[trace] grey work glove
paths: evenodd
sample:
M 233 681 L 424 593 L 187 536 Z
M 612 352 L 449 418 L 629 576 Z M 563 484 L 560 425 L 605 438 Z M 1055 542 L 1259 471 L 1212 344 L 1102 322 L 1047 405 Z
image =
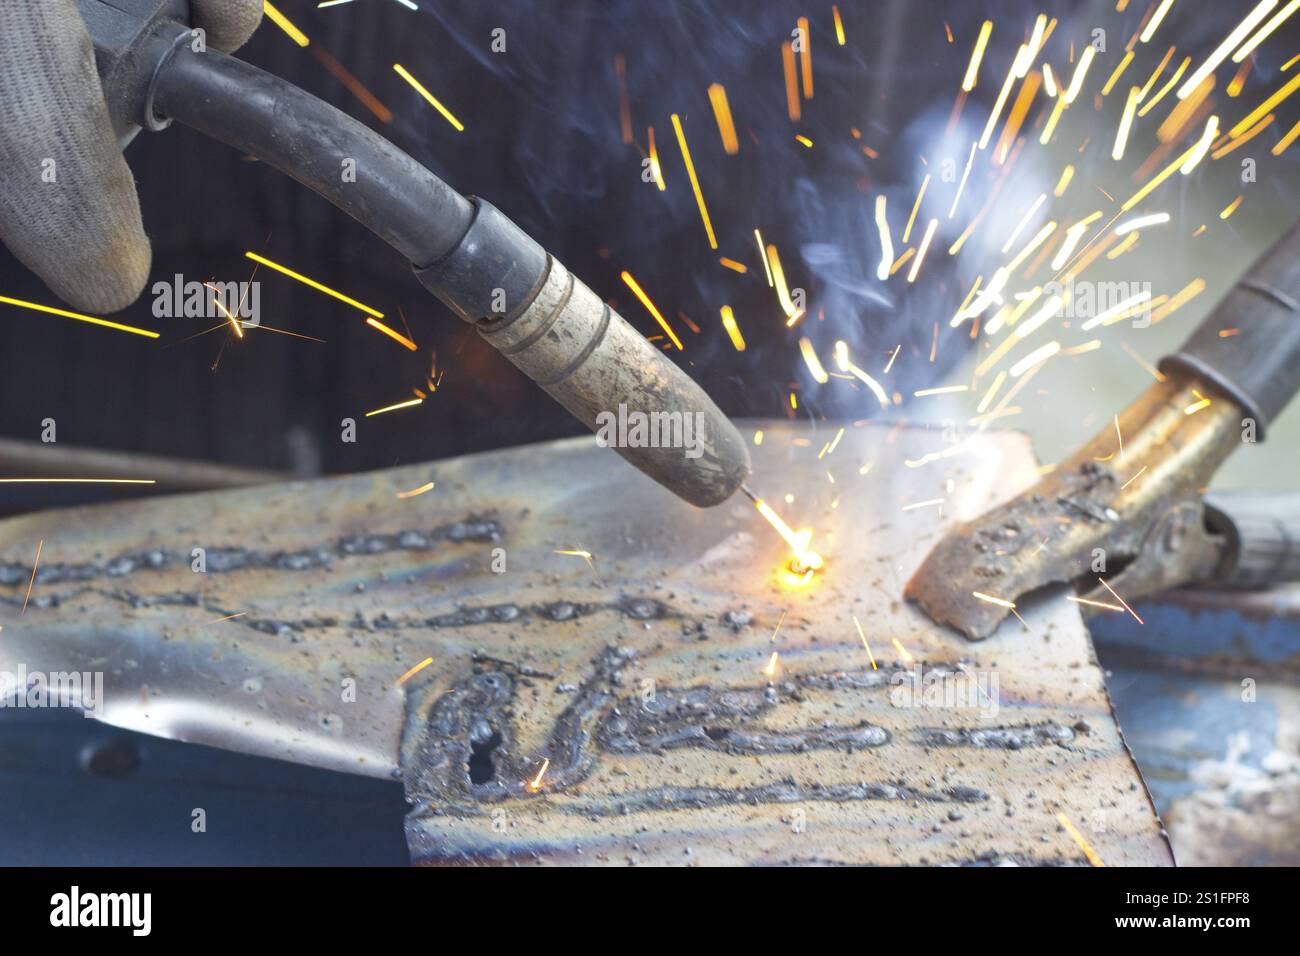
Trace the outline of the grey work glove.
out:
M 89 35 L 74 0 L 0 0 L 0 241 L 73 308 L 92 313 L 114 312 L 133 303 L 144 287 L 150 270 L 151 249 L 143 228 L 134 180 L 118 146 L 100 85 Z M 205 29 L 209 46 L 229 53 L 245 42 L 261 21 L 262 0 L 192 0 L 195 26 Z

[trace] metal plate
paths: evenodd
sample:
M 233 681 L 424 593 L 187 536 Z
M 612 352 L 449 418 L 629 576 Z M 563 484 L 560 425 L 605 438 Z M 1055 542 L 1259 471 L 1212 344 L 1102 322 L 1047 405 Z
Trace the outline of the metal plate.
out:
M 407 833 L 416 860 L 695 863 L 1085 863 L 1084 853 L 1059 822 L 1063 813 L 1107 864 L 1169 864 L 1169 849 L 1118 728 L 1077 610 L 1054 594 L 1020 608 L 1026 628 L 1013 620 L 978 647 L 936 627 L 900 599 L 903 584 L 943 530 L 1029 484 L 1036 470 L 1024 437 L 993 434 L 943 465 L 909 467 L 935 444 L 925 430 L 851 425 L 833 452 L 817 457 L 836 432 L 758 422 L 765 430 L 752 484 L 797 526 L 810 525 L 827 566 L 802 587 L 788 572 L 788 549 L 743 499 L 705 512 L 690 508 L 585 438 L 345 478 L 28 516 L 0 523 L 0 670 L 105 670 L 105 720 L 152 733 L 361 773 L 390 774 L 400 760 L 413 810 Z M 20 613 L 38 540 L 45 543 L 27 614 Z M 205 548 L 206 573 L 190 569 L 194 547 Z M 437 488 L 413 498 L 396 497 L 432 479 Z M 399 688 L 397 678 L 428 657 L 433 660 Z

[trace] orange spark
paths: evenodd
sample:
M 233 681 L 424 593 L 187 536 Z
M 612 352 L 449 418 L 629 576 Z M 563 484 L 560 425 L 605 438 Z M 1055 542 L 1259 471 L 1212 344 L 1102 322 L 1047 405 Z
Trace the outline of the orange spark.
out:
M 706 204 L 699 183 L 684 132 L 680 117 L 675 112 L 671 118 L 685 165 L 709 241 L 710 248 L 716 250 L 718 246 Z
M 417 351 L 417 346 L 413 341 L 397 332 L 388 326 L 380 322 L 373 317 L 367 317 L 367 324 L 381 332 L 408 349 L 412 351 Z
M 433 657 L 428 657 L 412 667 L 399 677 L 395 686 L 401 686 L 421 670 L 433 663 Z
M 684 349 L 682 342 L 673 330 L 668 324 L 666 320 L 635 279 L 628 271 L 624 270 L 620 273 L 622 279 L 664 330 L 679 351 Z

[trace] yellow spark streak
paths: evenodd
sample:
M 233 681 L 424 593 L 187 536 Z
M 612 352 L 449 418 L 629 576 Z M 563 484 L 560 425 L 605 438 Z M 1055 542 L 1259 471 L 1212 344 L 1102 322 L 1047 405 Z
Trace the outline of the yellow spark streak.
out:
M 984 150 L 988 144 L 1017 76 L 1018 65 L 1028 50 L 1027 46 L 1022 43 L 1002 86 L 978 143 L 979 149 Z
M 1087 858 L 1093 867 L 1105 867 L 1104 863 L 1100 857 L 1091 847 L 1080 833 L 1063 813 L 1057 812 L 1058 821 L 1070 834 Z
M 434 489 L 436 482 L 430 481 L 412 490 L 396 493 L 397 499 L 408 499 L 428 492 Z
M 947 499 L 940 497 L 909 504 L 902 507 L 901 510 L 907 512 L 925 507 L 932 507 L 938 505 L 942 505 Z
M 1188 405 L 1184 410 L 1185 416 L 1190 416 L 1212 404 L 1210 399 L 1204 397 L 1199 391 L 1193 390 L 1194 394 L 1198 396 L 1198 401 Z
M 1152 296 L 1148 290 L 1129 297 L 1089 319 L 1081 325 L 1081 331 L 1087 331 L 1127 316 L 1137 307 L 1146 304 Z
M 1042 307 L 1038 312 L 1023 322 L 1017 325 L 1014 331 L 1015 337 L 1021 339 L 1025 338 L 1044 324 L 1051 318 L 1057 315 L 1063 303 L 1062 297 L 1054 294 Z
M 251 260 L 281 273 L 349 305 L 378 319 L 384 318 L 384 314 L 349 297 L 288 268 L 272 261 L 254 252 L 249 251 L 244 254 Z
M 1026 372 L 1050 358 L 1060 351 L 1061 347 L 1059 342 L 1053 341 L 1030 353 L 1010 368 L 1009 373 L 1011 377 L 1018 378 Z
M 1277 4 L 1277 0 L 1262 0 L 1210 55 L 1202 65 L 1196 69 L 1178 91 L 1176 96 L 1181 100 L 1186 99 L 1206 76 L 1210 75 L 1235 48 L 1245 39 L 1247 35 Z
M 1121 486 L 1121 490 L 1126 488 L 1146 471 L 1148 466 L 1144 465 L 1143 467 Z
M 1289 4 L 1272 17 L 1264 26 L 1233 55 L 1233 62 L 1240 63 L 1265 39 L 1270 35 L 1290 16 L 1300 7 L 1300 0 L 1292 0 Z
M 913 662 L 914 658 L 899 641 L 896 637 L 891 637 L 891 642 L 905 663 L 909 664 Z
M 929 222 L 910 270 L 907 279 L 907 283 L 914 283 L 918 275 L 923 261 L 939 222 L 932 218 Z
M 924 177 L 903 234 L 902 241 L 905 245 L 909 240 L 910 234 L 912 228 L 922 201 L 931 178 L 928 172 Z
M 699 183 L 684 132 L 680 117 L 675 112 L 671 118 L 682 155 L 708 238 L 711 249 L 717 250 L 718 246 L 706 204 Z
M 384 407 L 365 413 L 365 417 L 370 417 L 389 412 L 419 405 L 423 403 L 424 399 L 420 398 L 410 400 Z
M 773 651 L 768 663 L 763 669 L 763 673 L 769 677 L 774 677 L 777 672 L 777 668 L 779 660 L 779 652 Z
M 400 344 L 409 350 L 414 351 L 418 350 L 416 345 L 413 341 L 372 317 L 367 317 L 367 324 L 376 329 Z
M 1235 98 L 1240 94 L 1251 71 L 1252 63 L 1244 62 L 1240 67 L 1236 73 L 1229 82 L 1226 88 L 1227 96 Z
M 708 94 L 719 129 L 724 149 L 727 155 L 736 155 L 740 149 L 734 124 L 725 89 L 720 83 L 714 83 L 708 87 Z
M 206 624 L 215 624 L 245 616 L 249 612 L 243 611 L 221 617 L 208 622 Z
M 983 415 L 987 410 L 996 394 L 1007 378 L 1007 374 L 1005 370 L 999 370 L 996 377 L 984 396 L 979 403 L 976 410 L 978 414 Z
M 1118 605 L 1072 596 L 1066 596 L 1066 600 L 1075 603 L 1119 612 L 1123 612 L 1124 609 Z
M 1209 151 L 1212 143 L 1218 132 L 1219 120 L 1217 115 L 1213 115 L 1208 118 L 1206 126 L 1195 147 L 1194 151 L 1180 167 L 1181 174 L 1188 175 L 1202 160 Z
M 827 454 L 833 454 L 845 432 L 845 428 L 841 427 L 827 449 Z
M 720 264 L 727 268 L 740 274 L 747 274 L 749 268 L 742 263 L 724 256 L 719 259 Z
M 1075 168 L 1072 164 L 1067 164 L 1062 172 L 1061 176 L 1053 192 L 1054 197 L 1059 198 L 1063 195 L 1073 178 L 1075 172 Z
M 883 370 L 882 374 L 888 374 L 894 363 L 901 349 L 901 343 L 898 343 L 892 353 L 890 358 Z
M 737 352 L 743 352 L 746 348 L 746 343 L 738 327 L 732 308 L 724 304 L 720 311 L 723 326 Z
M 1220 220 L 1226 220 L 1238 209 L 1244 200 L 1244 194 L 1237 197 L 1223 209 L 1219 215 Z
M 428 657 L 412 667 L 399 677 L 395 685 L 400 687 L 412 677 L 426 667 L 433 663 L 433 657 Z
M 244 337 L 242 329 L 239 322 L 233 314 L 231 314 L 219 297 L 214 296 L 212 302 L 222 314 L 228 318 L 238 337 L 242 339 Z M 211 290 L 215 293 L 219 292 L 216 286 L 210 283 L 204 283 L 205 287 Z
M 650 169 L 658 190 L 662 192 L 666 190 L 666 185 L 662 173 L 662 166 L 660 162 L 653 125 L 647 128 Z
M 1143 31 L 1140 36 L 1141 42 L 1145 44 L 1149 41 L 1173 4 L 1174 0 L 1163 0 Z
M 1272 95 L 1253 111 L 1229 130 L 1229 136 L 1234 138 L 1240 136 L 1247 130 L 1300 88 L 1300 74 L 1298 74 Z
M 630 273 L 625 270 L 620 273 L 622 279 L 664 330 L 679 351 L 684 349 L 681 341 L 657 308 Z
M 1297 122 L 1279 141 L 1272 149 L 1271 151 L 1274 156 L 1280 156 L 1296 139 L 1300 134 L 1300 121 Z
M 1205 280 L 1199 277 L 1194 279 L 1178 293 L 1153 312 L 1150 318 L 1151 324 L 1157 324 L 1173 312 L 1201 293 L 1206 287 Z
M 541 788 L 542 780 L 549 766 L 549 758 L 544 758 L 541 768 L 534 779 L 528 785 L 531 792 L 538 792 Z
M 968 156 L 968 160 L 948 214 L 948 218 L 952 220 L 965 189 L 966 183 L 970 174 L 977 145 L 973 140 Z
M 25 614 L 34 585 L 34 583 L 43 547 L 43 539 L 39 539 L 38 545 L 28 586 L 20 613 L 20 616 Z
M 843 340 L 835 342 L 834 351 L 836 364 L 840 371 L 851 374 L 857 378 L 872 391 L 883 409 L 889 406 L 890 400 L 882 385 L 863 370 L 851 362 L 848 355 L 847 345 Z
M 810 100 L 814 97 L 811 51 L 811 35 L 808 18 L 800 16 L 797 21 L 797 26 L 802 33 L 803 43 L 800 58 L 801 75 L 804 98 Z
M 307 47 L 310 41 L 307 36 L 270 2 L 266 0 L 264 7 L 267 16 L 279 27 L 300 47 Z
M 1187 56 L 1172 75 L 1151 100 L 1146 101 L 1138 113 L 1139 118 L 1144 117 L 1152 110 L 1177 83 L 1183 73 L 1191 63 L 1191 57 Z
M 1099 577 L 1098 580 L 1135 619 L 1140 625 L 1145 623 L 1106 581 Z
M 0 484 L 36 483 L 57 484 L 133 484 L 152 485 L 158 483 L 153 479 L 122 479 L 100 478 L 0 478 Z
M 877 196 L 875 206 L 875 219 L 880 237 L 882 248 L 882 257 L 877 269 L 877 276 L 881 281 L 889 278 L 890 270 L 894 257 L 894 249 L 886 216 L 886 198 L 883 194 Z
M 835 31 L 838 45 L 844 46 L 846 42 L 845 34 L 840 12 L 837 5 L 832 5 L 832 9 Z
M 1016 603 L 977 591 L 973 591 L 972 596 L 982 601 L 1012 610 L 1016 609 Z
M 1121 75 L 1126 68 L 1132 61 L 1134 57 L 1134 51 L 1128 50 L 1120 63 L 1112 73 L 1103 87 L 1101 92 L 1103 96 L 1108 96 Z
M 829 377 L 815 352 L 810 339 L 804 337 L 799 340 L 799 347 L 803 358 L 814 380 L 823 385 L 829 381 Z
M 964 92 L 971 92 L 977 84 L 978 70 L 993 28 L 993 21 L 986 20 L 983 24 L 977 38 L 961 87 Z
M 766 248 L 759 229 L 755 228 L 754 233 L 758 247 L 760 260 L 763 264 L 769 288 L 774 286 L 774 279 L 767 259 Z
M 969 385 L 953 385 L 951 386 L 936 387 L 918 390 L 913 393 L 916 398 L 938 395 L 959 393 L 969 391 Z
M 1166 212 L 1161 212 L 1138 217 L 1128 220 L 1115 228 L 1113 233 L 1117 236 L 1122 236 L 1134 231 L 1155 225 L 1166 223 L 1170 221 L 1170 215 Z
M 1000 251 L 1005 255 L 1011 248 L 1020 234 L 1033 216 L 1046 200 L 1046 194 L 1041 194 L 1038 198 L 1024 214 L 1004 245 Z
M 1069 85 L 1062 99 L 1066 105 L 1072 104 L 1080 92 L 1089 67 L 1095 55 L 1096 51 L 1093 46 L 1089 45 L 1084 48 Z
M 788 117 L 793 122 L 798 122 L 801 117 L 801 107 L 793 48 L 791 42 L 784 42 L 781 47 L 783 70 L 785 83 Z
M 1238 138 L 1232 139 L 1224 145 L 1211 153 L 1211 160 L 1217 160 L 1230 153 L 1251 140 L 1274 122 L 1276 116 L 1270 112 L 1264 119 Z
M 1054 75 L 1049 64 L 1045 63 L 1042 68 L 1043 82 L 1046 93 L 1049 97 L 1054 98 L 1058 95 L 1058 91 Z
M 753 439 L 754 446 L 762 446 L 765 432 L 761 429 L 757 429 L 754 434 Z
M 1067 229 L 1065 241 L 1051 262 L 1051 268 L 1058 271 L 1062 269 L 1069 260 L 1080 240 L 1087 231 L 1089 224 L 1086 220 L 1073 225 Z
M 578 556 L 589 562 L 590 562 L 593 556 L 589 551 L 578 549 L 572 549 L 568 550 L 555 550 L 553 553 L 566 556 Z
M 878 670 L 876 662 L 862 627 L 855 614 L 851 615 L 862 643 L 868 654 L 873 670 Z
M 65 310 L 0 295 L 0 303 L 68 318 L 113 329 L 143 336 L 149 338 L 156 339 L 160 337 L 160 333 L 121 324 L 110 321 Z
M 803 312 L 795 306 L 791 298 L 778 251 L 774 245 L 769 244 L 766 248 L 766 258 L 781 307 L 789 319 L 788 325 L 793 325 L 797 318 L 802 316 Z
M 1112 159 L 1118 161 L 1123 159 L 1125 149 L 1131 128 L 1141 88 L 1131 87 L 1117 132 L 1116 139 L 1112 151 Z
M 1159 186 L 1170 176 L 1181 167 L 1198 147 L 1194 145 L 1178 157 L 1121 205 L 1121 212 L 1128 212 Z
M 814 144 L 812 140 L 806 136 L 801 134 L 795 136 L 796 141 L 807 148 L 812 149 Z
M 465 127 L 438 99 L 401 65 L 395 63 L 392 68 L 404 79 L 431 105 L 448 121 L 457 132 L 463 132 Z

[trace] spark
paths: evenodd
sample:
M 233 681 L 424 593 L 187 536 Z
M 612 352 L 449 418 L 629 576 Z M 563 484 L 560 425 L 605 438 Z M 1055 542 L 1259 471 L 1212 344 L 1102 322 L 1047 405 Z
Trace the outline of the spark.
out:
M 910 664 L 914 662 L 914 658 L 899 641 L 896 637 L 891 637 L 891 642 L 905 663 Z
M 1042 68 L 1042 73 L 1044 88 L 1049 97 L 1054 98 L 1058 95 L 1058 91 L 1054 75 L 1049 64 L 1045 63 Z
M 1033 216 L 1046 200 L 1046 194 L 1041 194 L 1022 217 L 1001 250 L 1002 254 L 1006 254 L 1011 248 L 1020 234 Z
M 1060 178 L 1053 192 L 1054 197 L 1059 198 L 1063 195 L 1073 178 L 1075 171 L 1075 167 L 1068 163 L 1063 170 Z
M 1101 92 L 1103 96 L 1108 96 L 1121 75 L 1134 58 L 1134 51 L 1128 50 L 1103 87 Z
M 1300 121 L 1297 122 L 1278 142 L 1271 151 L 1274 156 L 1280 156 L 1296 139 L 1300 134 Z
M 1001 598 L 976 591 L 972 591 L 972 596 L 980 600 L 1011 610 L 1016 610 L 1016 605 L 1014 602 Z
M 749 268 L 742 263 L 724 256 L 719 259 L 720 264 L 727 268 L 740 274 L 747 274 Z
M 795 560 L 800 567 L 809 570 L 814 570 L 822 566 L 823 559 L 817 552 L 809 550 L 812 533 L 806 529 L 796 533 L 766 502 L 752 495 L 748 490 L 741 487 L 751 499 L 759 512 L 788 544 L 795 555 Z
M 755 228 L 754 233 L 758 248 L 760 261 L 762 262 L 766 274 L 767 282 L 770 288 L 774 286 L 774 279 L 767 259 L 766 248 L 759 229 Z
M 1160 89 L 1152 99 L 1146 101 L 1138 113 L 1139 118 L 1146 116 L 1178 82 L 1182 75 L 1191 64 L 1191 57 L 1187 56 L 1181 63 L 1168 80 Z
M 982 25 L 975 44 L 961 87 L 964 92 L 969 92 L 973 91 L 977 83 L 979 67 L 989 40 L 993 27 L 992 21 L 986 19 Z
M 1091 847 L 1080 833 L 1063 813 L 1057 812 L 1057 821 L 1067 830 L 1080 848 L 1093 867 L 1105 867 L 1104 863 L 1100 857 Z
M 1011 377 L 1016 378 L 1055 355 L 1061 347 L 1059 342 L 1054 341 L 1037 349 L 1013 365 L 1009 371 Z
M 1240 63 L 1265 39 L 1275 31 L 1283 22 L 1300 8 L 1300 0 L 1293 0 L 1276 14 L 1232 56 L 1233 62 Z
M 855 614 L 851 615 L 856 628 L 862 643 L 868 654 L 873 670 L 878 670 L 876 662 L 862 627 Z
M 754 446 L 761 446 L 764 438 L 764 431 L 761 429 L 757 429 L 754 434 L 753 439 Z
M 932 218 L 929 222 L 924 234 L 907 278 L 908 283 L 914 283 L 918 275 L 923 261 L 937 227 L 938 220 Z
M 1146 471 L 1148 466 L 1144 465 L 1143 467 L 1121 486 L 1121 490 L 1125 489 Z
M 404 79 L 431 105 L 448 121 L 457 132 L 463 132 L 465 128 L 463 124 L 425 87 L 400 64 L 395 63 L 392 68 Z
M 1276 118 L 1274 114 L 1270 113 L 1252 128 L 1237 138 L 1231 138 L 1227 143 L 1211 153 L 1211 160 L 1217 160 L 1232 152 L 1252 139 L 1271 125 Z
M 1173 4 L 1174 0 L 1161 0 L 1161 3 L 1143 31 L 1140 36 L 1141 42 L 1145 44 L 1149 41 Z
M 1115 236 L 1122 236 L 1133 231 L 1169 222 L 1171 217 L 1166 211 L 1133 218 L 1115 227 L 1114 232 Z
M 158 482 L 154 479 L 87 478 L 41 478 L 0 478 L 0 484 L 38 483 L 61 484 L 129 484 L 152 485 Z
M 709 86 L 707 91 L 719 129 L 725 153 L 729 155 L 737 155 L 739 150 L 739 144 L 725 89 L 720 83 L 714 83 Z
M 1117 132 L 1115 141 L 1112 151 L 1112 159 L 1118 161 L 1123 159 L 1124 154 L 1140 92 L 1140 87 L 1131 87 Z
M 544 758 L 541 768 L 533 780 L 529 782 L 528 787 L 531 792 L 538 792 L 541 788 L 543 778 L 549 766 L 549 758 Z
M 799 347 L 803 358 L 814 380 L 820 384 L 825 384 L 829 381 L 829 377 L 818 357 L 810 340 L 806 337 L 802 337 L 799 341 Z
M 804 98 L 810 100 L 814 98 L 811 45 L 811 35 L 808 18 L 800 16 L 797 21 L 797 27 L 803 38 L 802 48 L 800 52 L 800 60 L 801 76 Z
M 1074 596 L 1066 596 L 1067 601 L 1092 607 L 1120 612 L 1124 610 L 1121 606 L 1104 602 L 1087 599 Z
M 1208 120 L 1201 137 L 1198 141 L 1194 151 L 1180 167 L 1180 173 L 1187 176 L 1201 161 L 1209 151 L 1212 143 L 1218 132 L 1219 120 L 1217 115 L 1211 115 Z
M 662 166 L 659 158 L 653 125 L 647 128 L 648 149 L 651 172 L 657 187 L 662 192 L 666 191 L 666 185 L 662 173 Z
M 1080 92 L 1089 67 L 1096 52 L 1093 46 L 1089 45 L 1084 48 L 1069 85 L 1062 99 L 1066 105 L 1072 104 Z
M 207 624 L 213 624 L 235 619 L 243 616 L 247 614 L 247 611 L 242 611 L 236 613 L 224 616 L 207 622 Z
M 320 63 L 383 123 L 392 123 L 393 114 L 361 81 L 328 52 L 324 48 L 317 45 L 311 47 L 313 54 Z
M 268 0 L 264 1 L 265 14 L 279 27 L 300 47 L 307 47 L 310 41 L 307 36 Z
M 323 9 L 352 2 L 352 0 L 322 0 L 317 5 L 317 9 Z
M 993 399 L 998 391 L 1005 382 L 1007 375 L 1006 370 L 999 370 L 996 377 L 984 396 L 979 403 L 976 409 L 978 414 L 983 415 L 987 410 Z
M 958 205 L 963 194 L 967 180 L 970 174 L 977 146 L 976 142 L 972 141 L 971 147 L 968 155 L 968 159 L 961 179 L 948 214 L 948 218 L 952 219 L 955 214 Z
M 788 325 L 792 326 L 797 319 L 803 315 L 803 310 L 797 308 L 792 301 L 781 261 L 775 245 L 769 244 L 766 248 L 766 257 L 780 304 L 788 319 Z
M 663 329 L 679 351 L 684 349 L 682 342 L 673 330 L 668 324 L 666 320 L 635 279 L 628 271 L 624 270 L 620 273 L 622 279 Z
M 384 314 L 318 282 L 249 250 L 245 255 L 251 260 L 279 272 L 308 286 L 335 298 L 378 319 L 384 318 Z
M 769 677 L 775 677 L 779 661 L 779 652 L 773 651 L 767 665 L 763 668 L 763 673 Z
M 835 437 L 829 445 L 826 452 L 828 455 L 833 454 L 837 447 L 845 432 L 845 428 L 841 427 L 837 432 Z
M 1159 186 L 1170 176 L 1181 167 L 1186 160 L 1195 152 L 1198 146 L 1194 145 L 1178 157 L 1121 205 L 1120 212 L 1128 212 Z
M 594 568 L 593 555 L 588 551 L 581 549 L 573 549 L 569 550 L 557 550 L 553 552 L 558 555 L 581 557 L 587 564 L 590 569 L 594 572 Z
M 1254 110 L 1230 129 L 1229 136 L 1234 138 L 1238 137 L 1268 114 L 1276 107 L 1300 88 L 1300 73 L 1268 98 Z
M 886 216 L 886 198 L 883 194 L 877 196 L 875 206 L 875 220 L 881 241 L 882 249 L 881 261 L 877 269 L 877 277 L 881 280 L 888 279 L 892 262 L 894 257 L 894 249 Z M 769 285 L 771 280 L 769 275 Z
M 411 351 L 417 351 L 418 349 L 415 343 L 407 337 L 402 335 L 373 317 L 367 317 L 366 323 L 381 332 Z
M 937 395 L 959 393 L 969 391 L 969 385 L 953 385 L 951 386 L 935 387 L 918 390 L 913 393 L 914 397 L 925 397 Z
M 793 123 L 801 120 L 801 109 L 793 48 L 791 43 L 787 41 L 781 47 L 783 70 L 784 74 L 788 116 Z
M 838 45 L 844 46 L 846 42 L 844 27 L 838 5 L 832 4 L 832 11 L 835 31 Z
M 435 482 L 429 481 L 416 488 L 407 491 L 395 493 L 398 499 L 409 499 L 423 494 L 435 489 Z
M 397 679 L 395 686 L 400 687 L 421 670 L 433 663 L 433 657 L 428 657 L 409 669 Z
M 795 136 L 795 140 L 807 148 L 811 149 L 814 145 L 813 141 L 805 135 L 800 134 Z
M 633 141 L 630 106 L 626 81 L 626 58 L 621 54 L 616 54 L 613 59 L 619 97 L 620 134 L 622 142 L 626 145 L 630 145 Z
M 1057 315 L 1063 304 L 1063 298 L 1058 295 L 1053 295 L 1033 316 L 1016 326 L 1014 334 L 1016 338 L 1023 339 L 1034 332 L 1051 318 Z
M 848 356 L 847 345 L 842 341 L 837 341 L 835 345 L 835 356 L 836 364 L 840 371 L 851 374 L 857 378 L 872 391 L 883 409 L 889 406 L 890 402 L 887 394 L 879 382 L 873 378 L 863 370 L 851 362 Z
M 1175 295 L 1167 301 L 1151 315 L 1151 323 L 1156 324 L 1197 296 L 1207 287 L 1204 278 L 1197 277 Z
M 160 333 L 125 325 L 91 316 L 0 295 L 0 303 L 40 312 L 69 318 L 84 322 L 155 339 L 160 338 Z
M 911 231 L 931 178 L 928 172 L 924 177 L 903 233 L 902 242 L 905 244 L 909 242 Z
M 1193 389 L 1193 393 L 1197 396 L 1198 401 L 1190 404 L 1184 409 L 1184 414 L 1190 416 L 1212 404 L 1211 400 L 1203 396 L 1200 392 Z
M 679 115 L 673 112 L 671 118 L 682 156 L 708 238 L 711 249 L 716 250 L 718 246 L 706 204 L 699 183 Z
M 947 498 L 939 497 L 909 504 L 902 507 L 902 512 L 907 512 L 925 507 L 941 506 Z
M 1110 592 L 1129 614 L 1131 614 L 1140 625 L 1145 623 L 1136 613 L 1104 579 L 1098 577 L 1099 582 Z
M 28 588 L 24 598 L 20 615 L 25 615 L 26 610 L 32 593 L 43 546 L 43 539 L 39 539 Z
M 1238 209 L 1244 200 L 1244 194 L 1238 196 L 1222 210 L 1218 217 L 1222 220 L 1226 220 Z
M 720 311 L 723 326 L 737 352 L 743 352 L 746 348 L 746 343 L 739 329 L 731 306 L 723 304 Z
M 882 374 L 888 375 L 901 350 L 901 342 L 895 346 L 895 347 L 887 363 L 882 372 Z
M 1178 99 L 1185 100 L 1222 62 L 1246 37 L 1250 32 L 1277 4 L 1277 0 L 1263 0 L 1258 4 L 1191 75 L 1177 92 Z
M 365 417 L 371 417 L 385 413 L 410 407 L 417 406 L 423 403 L 424 399 L 417 398 L 384 407 L 365 413 Z
M 244 337 L 242 329 L 239 322 L 233 314 L 231 314 L 219 297 L 215 294 L 212 299 L 212 302 L 223 315 L 227 317 L 235 331 L 239 339 Z M 211 283 L 205 283 L 202 285 L 218 295 L 220 291 L 216 286 Z

